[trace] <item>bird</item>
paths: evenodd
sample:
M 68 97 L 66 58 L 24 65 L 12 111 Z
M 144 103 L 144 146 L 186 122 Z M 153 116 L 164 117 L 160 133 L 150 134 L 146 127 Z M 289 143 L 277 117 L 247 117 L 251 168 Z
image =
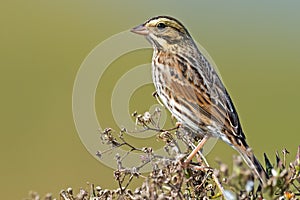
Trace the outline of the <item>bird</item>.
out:
M 258 178 L 261 184 L 266 184 L 267 175 L 263 167 L 259 161 L 254 155 L 246 140 L 238 115 L 231 98 L 215 68 L 198 48 L 195 42 L 189 32 L 179 20 L 169 16 L 156 16 L 137 26 L 131 29 L 131 32 L 144 36 L 149 41 L 153 48 L 152 65 L 152 78 L 158 97 L 179 123 L 193 132 L 204 137 L 194 154 L 200 149 L 208 138 L 212 137 L 219 138 L 239 152 L 244 161 Z

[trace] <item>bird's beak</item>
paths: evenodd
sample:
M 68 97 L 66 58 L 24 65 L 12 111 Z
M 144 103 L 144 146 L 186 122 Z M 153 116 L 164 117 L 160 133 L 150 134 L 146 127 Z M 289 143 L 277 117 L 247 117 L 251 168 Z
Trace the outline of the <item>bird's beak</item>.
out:
M 145 36 L 149 34 L 149 31 L 147 27 L 146 28 L 143 24 L 138 26 L 137 26 L 131 29 L 131 32 L 138 34 L 143 35 Z

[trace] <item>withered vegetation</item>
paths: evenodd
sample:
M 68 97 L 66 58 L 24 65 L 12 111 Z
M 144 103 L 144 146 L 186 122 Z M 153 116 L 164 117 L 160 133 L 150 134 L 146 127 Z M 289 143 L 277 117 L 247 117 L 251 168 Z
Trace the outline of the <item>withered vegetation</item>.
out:
M 262 186 L 258 182 L 253 175 L 251 171 L 244 163 L 240 156 L 234 156 L 232 170 L 229 169 L 228 165 L 220 161 L 217 161 L 219 167 L 215 168 L 210 167 L 200 151 L 198 156 L 191 162 L 186 164 L 185 160 L 191 151 L 201 139 L 192 134 L 178 123 L 173 128 L 166 130 L 159 127 L 160 110 L 156 109 L 151 115 L 148 111 L 143 114 L 134 113 L 133 116 L 136 120 L 136 124 L 141 127 L 141 131 L 147 131 L 149 130 L 157 132 L 157 139 L 164 141 L 164 150 L 167 155 L 159 155 L 150 146 L 141 148 L 137 147 L 126 140 L 126 134 L 129 132 L 124 128 L 119 133 L 109 128 L 106 129 L 100 133 L 100 140 L 108 146 L 107 150 L 101 152 L 97 152 L 99 159 L 105 154 L 115 149 L 126 147 L 127 151 L 124 155 L 115 155 L 117 167 L 113 174 L 114 179 L 118 184 L 118 188 L 114 189 L 107 189 L 90 184 L 81 189 L 75 194 L 72 188 L 68 188 L 60 192 L 58 200 L 72 200 L 133 199 L 137 200 L 148 199 L 236 199 L 300 199 L 300 145 L 297 151 L 295 160 L 290 163 L 285 162 L 289 152 L 285 149 L 280 153 L 276 152 L 276 159 L 273 164 L 265 154 L 265 160 L 266 170 L 270 178 L 268 180 L 266 185 Z M 132 167 L 128 167 L 124 166 L 123 162 L 131 152 L 138 152 L 143 155 L 140 159 L 140 163 L 136 166 Z M 48 193 L 43 199 L 35 192 L 30 192 L 29 197 L 25 200 L 40 200 L 38 199 L 52 200 L 57 199 Z M 140 177 L 144 180 L 141 186 L 134 189 L 129 188 L 132 181 Z M 142 175 L 141 171 L 146 165 L 151 166 L 151 172 L 146 175 Z

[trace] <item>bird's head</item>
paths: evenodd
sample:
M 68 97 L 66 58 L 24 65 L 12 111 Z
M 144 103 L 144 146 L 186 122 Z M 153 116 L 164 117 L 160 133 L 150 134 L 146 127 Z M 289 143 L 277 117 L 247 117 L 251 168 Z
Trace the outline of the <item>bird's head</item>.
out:
M 144 35 L 152 44 L 154 48 L 166 50 L 171 48 L 179 44 L 180 44 L 186 40 L 190 39 L 190 36 L 186 28 L 177 20 L 171 17 L 167 16 L 159 16 L 150 19 L 144 23 L 132 29 L 131 32 L 133 32 L 137 34 Z

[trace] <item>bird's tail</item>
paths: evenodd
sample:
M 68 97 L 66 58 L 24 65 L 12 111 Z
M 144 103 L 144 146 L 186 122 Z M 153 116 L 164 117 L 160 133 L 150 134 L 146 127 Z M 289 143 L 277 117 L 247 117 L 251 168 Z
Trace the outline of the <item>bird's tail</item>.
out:
M 267 181 L 268 178 L 267 174 L 265 170 L 259 161 L 255 156 L 251 150 L 251 149 L 246 146 L 239 146 L 239 148 L 236 148 L 248 166 L 253 170 L 255 174 L 259 179 L 261 183 L 261 184 L 265 185 Z

